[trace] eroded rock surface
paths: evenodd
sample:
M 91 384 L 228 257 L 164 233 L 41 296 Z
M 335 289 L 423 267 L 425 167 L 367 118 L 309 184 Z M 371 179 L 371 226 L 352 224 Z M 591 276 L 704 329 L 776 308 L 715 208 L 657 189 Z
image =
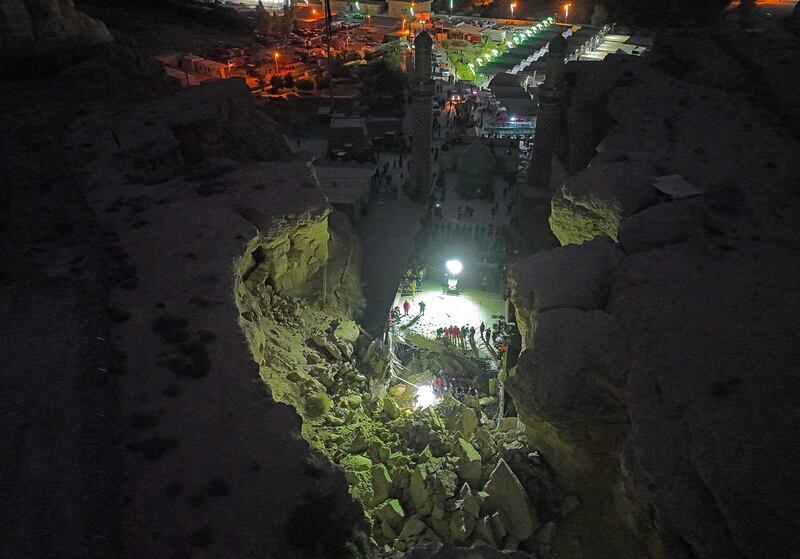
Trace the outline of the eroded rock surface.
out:
M 683 80 L 667 54 L 649 60 L 609 60 L 602 65 L 581 67 L 576 79 L 576 98 L 601 100 L 615 123 L 612 134 L 602 141 L 588 169 L 569 179 L 553 200 L 552 227 L 563 243 L 585 243 L 579 247 L 563 247 L 522 260 L 511 270 L 512 298 L 518 309 L 525 348 L 507 383 L 532 438 L 573 488 L 593 503 L 608 502 L 605 515 L 616 514 L 647 543 L 648 553 L 656 557 L 775 557 L 791 555 L 797 544 L 799 456 L 793 438 L 793 411 L 800 402 L 793 378 L 800 355 L 800 340 L 792 322 L 800 307 L 795 285 L 800 268 L 800 240 L 792 223 L 798 219 L 799 144 L 753 101 L 724 87 L 713 70 L 704 80 L 703 65 L 713 64 L 701 50 L 681 53 L 680 65 L 691 59 L 692 69 Z M 660 175 L 680 174 L 705 193 L 697 197 L 677 201 L 654 193 L 645 183 L 653 170 Z M 642 556 L 643 552 L 616 550 L 582 550 L 584 557 Z M 605 240 L 586 241 L 600 234 L 620 241 L 612 251 Z M 599 92 L 582 88 L 605 83 Z
M 0 6 L 0 59 L 11 59 L 17 56 L 50 53 L 59 56 L 58 50 L 81 48 L 111 42 L 113 38 L 103 23 L 88 16 L 75 8 L 73 0 L 6 0 Z
M 110 304 L 120 318 L 112 331 L 123 371 L 118 387 L 130 421 L 120 441 L 125 465 L 124 493 L 132 497 L 124 507 L 121 538 L 127 557 L 166 557 L 196 553 L 199 548 L 208 556 L 315 556 L 322 549 L 337 549 L 364 522 L 361 508 L 350 499 L 344 475 L 314 453 L 300 435 L 301 421 L 295 409 L 277 402 L 279 390 L 271 398 L 263 380 L 266 368 L 252 361 L 255 354 L 278 370 L 299 371 L 320 394 L 325 386 L 305 371 L 304 339 L 294 340 L 289 333 L 304 320 L 297 308 L 312 306 L 292 289 L 313 281 L 325 262 L 337 273 L 330 280 L 330 303 L 347 307 L 349 299 L 340 304 L 342 269 L 347 260 L 349 238 L 330 223 L 330 210 L 307 161 L 257 161 L 286 151 L 271 122 L 260 120 L 243 86 L 232 81 L 188 89 L 166 99 L 106 107 L 95 105 L 80 108 L 64 140 L 81 192 L 109 242 L 114 284 Z M 297 390 L 298 407 L 324 411 L 326 400 Z M 240 306 L 245 290 L 263 293 L 255 307 Z M 267 316 L 270 326 L 244 344 L 243 330 L 250 335 Z M 249 136 L 256 143 L 244 151 L 238 148 Z M 308 529 L 319 537 L 309 540 Z

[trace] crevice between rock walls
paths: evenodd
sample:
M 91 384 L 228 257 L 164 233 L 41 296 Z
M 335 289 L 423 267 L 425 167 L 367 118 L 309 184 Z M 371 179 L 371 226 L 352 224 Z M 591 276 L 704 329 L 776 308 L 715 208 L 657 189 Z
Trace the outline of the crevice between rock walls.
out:
M 359 246 L 349 227 L 332 212 L 288 218 L 270 234 L 258 234 L 248 241 L 244 255 L 234 263 L 234 294 L 239 313 L 239 323 L 261 375 L 275 400 L 291 405 L 303 420 L 301 435 L 308 442 L 314 470 L 343 472 L 347 485 L 338 475 L 337 498 L 322 496 L 309 500 L 307 513 L 335 506 L 360 515 L 342 514 L 337 551 L 331 558 L 370 557 L 380 549 L 394 557 L 408 556 L 421 559 L 453 557 L 499 557 L 500 550 L 520 552 L 508 557 L 545 559 L 550 553 L 559 522 L 579 505 L 573 496 L 565 499 L 556 478 L 513 417 L 496 426 L 482 408 L 491 404 L 491 397 L 483 405 L 475 395 L 461 402 L 449 396 L 433 408 L 413 411 L 413 382 L 426 374 L 405 368 L 379 340 L 373 340 L 352 320 L 361 308 Z M 326 273 L 327 302 L 321 300 L 321 273 Z M 405 376 L 411 384 L 392 378 L 392 371 Z M 345 531 L 345 518 L 354 529 Z M 351 497 L 339 498 L 348 490 Z
M 336 219 L 337 228 L 330 227 L 331 215 L 327 211 L 285 218 L 279 228 L 254 236 L 247 244 L 244 253 L 234 264 L 234 299 L 239 312 L 239 323 L 262 378 L 274 401 L 291 405 L 303 421 L 302 433 L 307 440 L 307 423 L 321 417 L 330 410 L 331 403 L 321 377 L 310 374 L 304 349 L 307 344 L 306 334 L 333 321 L 350 323 L 350 312 L 358 312 L 361 306 L 357 259 L 360 252 L 357 239 L 347 224 Z M 342 472 L 309 444 L 306 468 L 309 484 L 303 504 L 292 513 L 287 530 L 288 541 L 313 557 L 356 559 L 373 557 L 373 550 L 366 534 L 362 509 L 348 494 L 348 485 Z M 328 289 L 331 294 L 325 306 L 320 299 L 321 273 L 329 274 Z

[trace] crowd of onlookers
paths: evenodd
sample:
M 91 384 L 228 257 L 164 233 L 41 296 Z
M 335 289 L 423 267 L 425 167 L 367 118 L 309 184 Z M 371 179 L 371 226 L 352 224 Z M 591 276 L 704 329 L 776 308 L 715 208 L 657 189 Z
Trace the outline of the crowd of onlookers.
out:
M 447 345 L 451 345 L 457 348 L 466 350 L 472 347 L 477 347 L 475 337 L 478 333 L 481 340 L 488 347 L 492 346 L 499 355 L 508 348 L 508 344 L 511 333 L 509 326 L 502 317 L 498 321 L 493 324 L 494 330 L 490 327 L 486 326 L 485 322 L 481 322 L 477 330 L 474 326 L 466 325 L 460 327 L 453 325 L 437 328 L 435 332 L 437 340 L 442 340 Z
M 442 399 L 447 393 L 459 399 L 469 395 L 477 395 L 478 392 L 475 386 L 475 379 L 471 378 L 463 369 L 448 370 L 440 369 L 433 379 L 432 386 L 435 396 Z

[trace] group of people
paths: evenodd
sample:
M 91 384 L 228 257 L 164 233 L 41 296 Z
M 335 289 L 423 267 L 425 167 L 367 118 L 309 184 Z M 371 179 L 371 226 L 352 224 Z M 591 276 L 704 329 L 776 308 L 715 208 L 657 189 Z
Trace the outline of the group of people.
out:
M 512 330 L 517 326 L 508 324 L 501 316 L 493 325 L 493 329 L 485 326 L 485 324 L 481 322 L 481 337 L 488 347 L 490 344 L 501 357 L 503 353 L 508 350 L 511 339 L 515 332 Z
M 424 250 L 432 243 L 460 244 L 470 248 L 475 253 L 475 258 L 479 261 L 495 262 L 500 263 L 505 260 L 505 251 L 510 231 L 510 227 L 506 224 L 496 227 L 492 221 L 486 226 L 474 224 L 453 223 L 436 216 L 435 210 L 433 216 L 424 228 L 418 233 L 417 244 Z
M 440 370 L 434 378 L 432 384 L 433 392 L 438 398 L 442 398 L 449 393 L 455 398 L 460 399 L 468 395 L 477 395 L 477 390 L 474 385 L 474 380 L 468 377 L 465 371 L 460 369 L 451 371 Z
M 402 306 L 403 308 L 403 312 L 404 316 L 409 316 L 409 313 L 411 306 L 410 302 L 407 300 L 405 300 Z M 420 301 L 418 307 L 419 305 L 419 315 L 421 316 L 425 314 L 426 303 L 424 301 Z
M 451 324 L 450 326 L 437 328 L 436 333 L 436 339 L 442 339 L 446 345 L 451 344 L 460 349 L 467 349 L 467 341 L 472 345 L 475 343 L 475 338 L 476 330 L 474 327 L 466 326 L 459 327 Z
M 440 339 L 447 345 L 452 345 L 457 348 L 466 350 L 470 347 L 475 347 L 476 341 L 476 334 L 480 336 L 480 340 L 488 347 L 492 346 L 499 355 L 508 349 L 510 337 L 512 333 L 508 325 L 502 317 L 492 325 L 492 327 L 487 326 L 485 322 L 481 322 L 477 329 L 473 326 L 467 325 L 459 327 L 454 325 L 436 328 L 436 339 Z
M 493 206 L 491 210 L 491 216 L 493 220 L 496 217 L 500 208 L 500 204 L 498 200 Z M 506 205 L 506 211 L 510 216 L 513 212 L 514 204 L 513 200 Z M 504 189 L 504 193 L 509 191 L 505 190 Z M 505 198 L 505 193 L 504 196 Z
M 410 316 L 411 304 L 407 299 L 402 304 L 402 315 L 401 314 L 401 308 L 398 306 L 393 307 L 391 310 L 388 318 L 390 326 L 399 323 L 403 315 L 407 317 Z M 418 306 L 419 311 L 417 315 L 421 316 L 425 314 L 426 304 L 424 301 L 419 301 Z
M 401 284 L 401 293 L 410 294 L 413 300 L 417 291 L 421 290 L 424 279 L 427 271 L 426 267 L 420 264 L 408 267 L 404 275 Z M 420 314 L 424 314 L 424 303 L 422 303 L 423 306 Z
M 471 218 L 474 213 L 474 208 L 468 204 L 458 207 L 457 220 L 461 220 L 463 218 Z
M 377 167 L 372 178 L 373 184 L 379 188 L 379 190 L 390 195 L 395 198 L 398 196 L 398 186 L 402 185 L 405 179 L 404 170 L 404 157 L 401 152 L 397 157 L 385 162 Z M 394 183 L 393 169 L 399 169 L 399 180 L 397 184 Z

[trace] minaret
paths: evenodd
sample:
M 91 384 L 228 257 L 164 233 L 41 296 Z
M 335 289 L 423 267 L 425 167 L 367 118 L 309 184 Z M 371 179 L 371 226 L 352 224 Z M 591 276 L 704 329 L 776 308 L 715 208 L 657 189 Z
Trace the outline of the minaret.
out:
M 567 42 L 561 34 L 550 42 L 547 57 L 547 66 L 544 84 L 537 88 L 538 110 L 532 153 L 528 173 L 528 184 L 549 187 L 552 158 L 559 127 L 561 122 L 561 111 L 564 94 L 563 79 L 565 66 L 564 62 L 568 48 Z
M 432 98 L 434 87 L 431 77 L 431 53 L 433 41 L 428 33 L 423 30 L 414 39 L 415 54 L 413 71 L 410 76 L 409 85 L 412 101 L 411 113 L 412 127 L 412 156 L 410 162 L 410 195 L 416 199 L 425 199 L 430 192 L 432 180 Z

